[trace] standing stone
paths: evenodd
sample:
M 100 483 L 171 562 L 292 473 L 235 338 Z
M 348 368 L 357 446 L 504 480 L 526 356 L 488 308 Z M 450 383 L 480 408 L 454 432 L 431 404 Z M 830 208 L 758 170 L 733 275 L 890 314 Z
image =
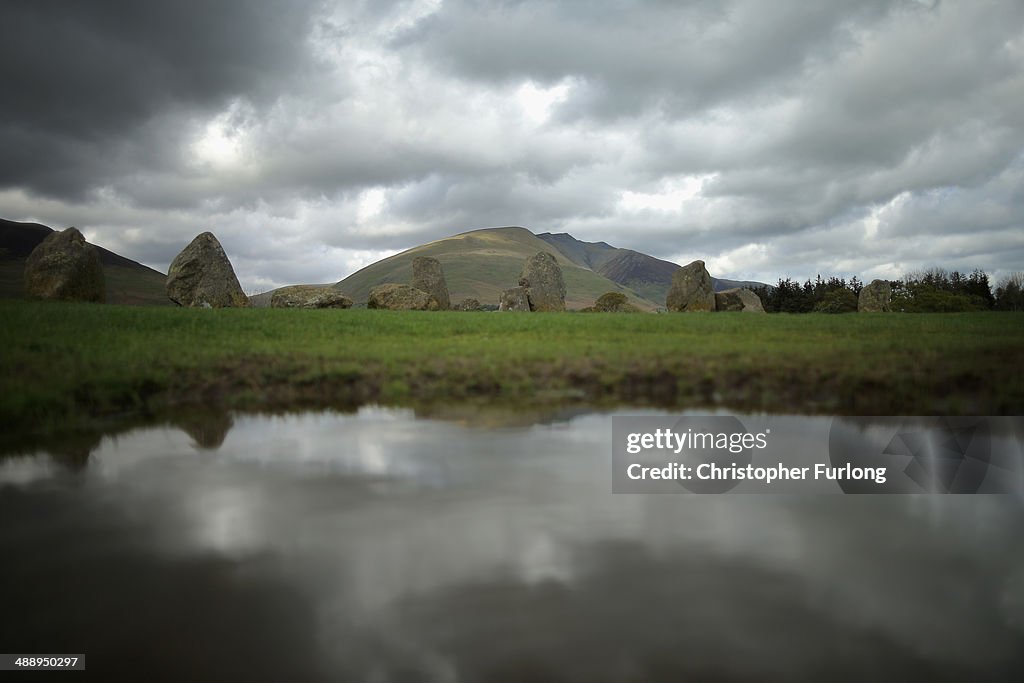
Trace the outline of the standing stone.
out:
M 197 236 L 171 263 L 166 282 L 166 290 L 169 298 L 180 306 L 209 308 L 242 307 L 250 306 L 249 300 L 242 290 L 229 260 L 217 238 L 211 232 L 204 232 Z
M 530 310 L 539 312 L 560 311 L 566 311 L 565 302 L 566 288 L 562 272 L 554 256 L 547 252 L 540 252 L 528 259 L 523 269 L 519 284 L 525 288 Z
M 502 292 L 499 301 L 499 311 L 509 311 L 530 312 L 531 309 L 527 294 L 526 287 L 515 287 Z
M 711 276 L 706 269 L 703 261 L 697 260 L 675 271 L 672 278 L 672 283 L 666 298 L 666 309 L 671 312 L 716 311 L 716 303 Z
M 390 283 L 386 283 L 373 288 L 370 292 L 367 304 L 369 309 L 405 310 L 437 310 L 438 303 L 434 297 L 423 291 L 407 285 Z
M 864 286 L 861 290 L 858 301 L 858 312 L 891 312 L 891 286 L 888 281 L 876 279 L 869 284 Z
M 73 226 L 65 230 L 52 232 L 28 256 L 24 271 L 25 293 L 29 298 L 58 300 L 102 302 L 106 301 L 105 278 L 97 250 L 85 240 L 84 236 Z
M 734 288 L 715 293 L 716 310 L 720 312 L 739 312 L 764 313 L 762 302 L 757 294 L 751 290 L 746 288 Z
M 271 308 L 299 308 L 318 309 L 325 308 L 348 309 L 353 305 L 353 301 L 334 288 L 305 285 L 294 285 L 280 288 L 274 292 L 271 298 Z
M 447 310 L 451 308 L 449 292 L 441 264 L 439 260 L 429 257 L 415 257 L 412 262 L 412 275 L 411 286 L 428 293 L 438 302 L 438 310 Z
M 472 298 L 465 298 L 458 304 L 454 308 L 459 311 L 476 311 L 480 310 L 481 305 L 478 299 Z

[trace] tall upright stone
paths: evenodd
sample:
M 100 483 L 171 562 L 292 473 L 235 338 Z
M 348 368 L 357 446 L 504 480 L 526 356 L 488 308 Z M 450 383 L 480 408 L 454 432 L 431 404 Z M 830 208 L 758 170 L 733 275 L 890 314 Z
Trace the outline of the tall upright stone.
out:
M 237 307 L 248 307 L 250 302 L 242 290 L 229 260 L 217 238 L 211 232 L 204 232 L 197 236 L 171 263 L 166 282 L 166 289 L 169 299 L 182 306 L 212 308 Z
M 891 312 L 891 284 L 885 280 L 876 279 L 869 284 L 862 287 L 858 300 L 858 312 Z
M 64 230 L 52 232 L 29 254 L 24 271 L 25 294 L 28 298 L 76 301 L 106 302 L 105 278 L 97 250 L 87 242 L 81 232 L 72 226 Z
M 666 309 L 671 312 L 691 312 L 716 311 L 716 302 L 712 279 L 702 260 L 697 260 L 681 268 L 673 274 L 671 285 L 666 298 Z
M 447 310 L 451 309 L 450 297 L 443 270 L 440 261 L 435 258 L 421 256 L 413 258 L 411 287 L 426 292 L 436 300 L 438 305 L 438 310 Z
M 566 287 L 561 269 L 553 255 L 547 252 L 539 252 L 527 260 L 523 268 L 519 284 L 526 290 L 530 310 L 539 312 L 566 311 L 565 301 Z
M 531 312 L 526 287 L 515 287 L 503 291 L 500 296 L 499 301 L 499 311 Z

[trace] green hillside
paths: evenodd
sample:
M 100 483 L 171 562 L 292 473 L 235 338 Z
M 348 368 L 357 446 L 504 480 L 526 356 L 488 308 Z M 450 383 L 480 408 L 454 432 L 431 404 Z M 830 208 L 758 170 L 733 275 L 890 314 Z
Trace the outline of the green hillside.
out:
M 153 269 L 97 246 L 106 284 L 107 302 L 116 304 L 173 306 L 167 296 L 165 288 L 166 275 Z M 24 264 L 30 252 L 52 232 L 51 228 L 36 223 L 22 223 L 0 219 L 0 298 L 24 298 Z
M 372 287 L 388 282 L 407 283 L 411 280 L 411 261 L 418 256 L 435 257 L 442 263 L 453 303 L 470 296 L 485 304 L 497 304 L 502 290 L 516 286 L 525 260 L 541 251 L 550 252 L 561 266 L 567 289 L 566 305 L 570 310 L 591 306 L 601 294 L 611 291 L 626 293 L 631 303 L 645 310 L 653 310 L 661 304 L 643 298 L 633 291 L 573 262 L 558 250 L 522 227 L 504 227 L 470 231 L 413 248 L 368 266 L 339 282 L 335 286 L 358 303 L 366 301 Z

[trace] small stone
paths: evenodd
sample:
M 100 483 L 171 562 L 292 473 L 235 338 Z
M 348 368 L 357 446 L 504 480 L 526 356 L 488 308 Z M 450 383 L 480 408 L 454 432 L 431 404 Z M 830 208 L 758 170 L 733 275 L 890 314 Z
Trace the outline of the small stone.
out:
M 296 308 L 319 309 L 325 308 L 348 309 L 353 305 L 353 301 L 334 288 L 305 285 L 294 285 L 280 288 L 274 292 L 271 298 L 271 308 Z
M 720 312 L 736 312 L 763 313 L 765 312 L 761 301 L 758 295 L 750 289 L 744 288 L 734 288 L 715 293 L 716 310 Z
M 407 285 L 390 283 L 386 283 L 375 287 L 371 290 L 367 304 L 367 308 L 376 309 L 401 310 L 438 310 L 438 303 L 431 295 L 423 291 Z
M 465 298 L 454 307 L 455 310 L 462 311 L 478 311 L 482 308 L 479 300 L 472 298 Z

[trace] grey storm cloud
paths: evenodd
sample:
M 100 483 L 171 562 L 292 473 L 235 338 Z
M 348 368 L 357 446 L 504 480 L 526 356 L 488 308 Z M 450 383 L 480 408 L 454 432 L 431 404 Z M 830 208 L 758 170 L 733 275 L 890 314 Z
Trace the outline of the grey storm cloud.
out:
M 221 108 L 230 97 L 244 97 L 260 103 L 275 98 L 283 80 L 308 61 L 304 49 L 313 3 L 232 0 L 216 1 L 135 2 L 128 0 L 98 2 L 11 0 L 0 9 L 0 80 L 3 84 L 3 106 L 0 110 L 0 141 L 6 161 L 0 166 L 0 183 L 55 196 L 78 196 L 103 182 L 134 173 L 140 167 L 156 168 L 175 165 L 174 118 L 192 116 Z
M 892 9 L 887 2 L 810 3 L 798 1 L 725 3 L 721 2 L 578 2 L 552 3 L 539 1 L 482 3 L 455 0 L 396 40 L 397 45 L 419 47 L 425 56 L 462 75 L 485 81 L 513 81 L 525 76 L 549 83 L 571 75 L 587 80 L 578 105 L 566 107 L 566 113 L 581 117 L 634 115 L 655 104 L 677 110 L 712 107 L 735 98 L 745 99 L 772 92 L 787 78 L 801 73 L 812 62 L 852 42 L 851 32 L 872 22 Z
M 828 273 L 894 277 L 920 267 L 985 268 L 995 275 L 1024 268 L 1024 8 L 1017 0 L 880 0 L 833 2 L 736 0 L 560 2 L 439 0 L 238 2 L 7 2 L 0 5 L 0 149 L 0 216 L 78 227 L 105 246 L 160 268 L 199 230 L 214 229 L 234 256 L 244 286 L 253 290 L 299 281 L 326 283 L 397 250 L 473 228 L 514 224 L 632 248 L 675 261 L 704 257 L 715 275 L 763 280 Z

